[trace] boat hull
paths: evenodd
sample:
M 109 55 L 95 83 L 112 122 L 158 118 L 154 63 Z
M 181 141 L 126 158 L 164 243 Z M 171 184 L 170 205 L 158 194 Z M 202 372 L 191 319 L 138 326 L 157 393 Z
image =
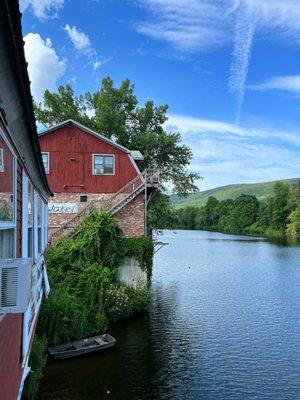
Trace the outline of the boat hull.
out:
M 56 359 L 59 360 L 67 359 L 102 351 L 111 348 L 115 345 L 116 341 L 112 336 L 108 335 L 101 335 L 103 336 L 98 336 L 83 340 L 61 345 L 55 347 L 47 348 L 51 356 Z M 105 337 L 109 339 L 104 340 Z

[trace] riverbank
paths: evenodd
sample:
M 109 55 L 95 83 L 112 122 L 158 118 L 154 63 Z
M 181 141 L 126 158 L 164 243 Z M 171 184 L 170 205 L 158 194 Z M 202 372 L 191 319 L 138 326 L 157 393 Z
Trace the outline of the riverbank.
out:
M 295 240 L 300 239 L 300 186 L 290 187 L 279 182 L 274 185 L 273 196 L 263 201 L 258 201 L 254 195 L 248 195 L 242 194 L 235 199 L 231 199 L 219 201 L 213 197 L 209 197 L 204 207 L 189 207 L 177 209 L 171 208 L 164 226 L 160 228 L 175 229 L 182 229 L 212 231 L 235 234 L 262 235 L 271 238 L 276 238 L 287 237 Z
M 182 399 L 190 400 L 209 399 L 236 399 L 251 400 L 257 398 L 266 400 L 281 399 L 298 400 L 299 384 L 297 379 L 300 362 L 298 348 L 298 327 L 296 323 L 299 312 L 300 270 L 299 265 L 300 247 L 291 247 L 258 238 L 199 231 L 165 231 L 157 239 L 170 244 L 155 254 L 152 279 L 152 302 L 148 312 L 112 326 L 111 333 L 118 339 L 115 348 L 107 353 L 62 362 L 48 361 L 38 395 L 38 400 L 51 400 L 55 399 L 76 400 L 112 399 L 149 400 Z
M 101 333 L 107 330 L 111 322 L 127 319 L 137 313 L 148 309 L 151 298 L 149 283 L 152 269 L 153 255 L 153 244 L 151 240 L 145 237 L 126 239 L 121 233 L 115 220 L 109 214 L 93 212 L 80 224 L 74 237 L 62 237 L 49 247 L 46 258 L 47 267 L 51 288 L 50 296 L 42 305 L 35 342 L 31 357 L 31 361 L 34 368 L 27 381 L 24 391 L 24 399 L 34 399 L 43 366 L 45 362 L 43 354 L 46 347 L 68 342 Z M 135 257 L 140 267 L 146 274 L 149 279 L 144 282 L 139 282 L 135 288 L 121 281 L 119 271 L 126 257 Z

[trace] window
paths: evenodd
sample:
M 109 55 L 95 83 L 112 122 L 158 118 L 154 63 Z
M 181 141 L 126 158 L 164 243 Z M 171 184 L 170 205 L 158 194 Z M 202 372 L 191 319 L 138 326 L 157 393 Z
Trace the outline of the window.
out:
M 47 152 L 43 152 L 42 154 L 42 158 L 46 174 L 49 174 L 49 154 L 51 153 Z
M 0 259 L 15 258 L 15 230 L 16 226 L 15 215 L 15 207 L 16 177 L 15 168 L 16 170 L 16 159 L 2 131 L 0 129 L 0 167 L 2 172 L 0 182 Z M 5 155 L 5 169 L 4 166 L 4 153 Z
M 4 161 L 3 150 L 4 149 L 0 148 L 0 172 L 4 172 Z
M 80 195 L 80 202 L 84 203 L 88 201 L 88 196 L 86 195 Z
M 37 218 L 38 240 L 38 244 L 37 242 L 38 248 L 38 252 L 39 256 L 41 254 L 43 249 L 42 234 L 42 226 L 43 214 L 42 201 L 40 197 L 38 195 L 37 202 Z
M 115 173 L 115 156 L 113 155 L 108 155 L 94 154 L 93 157 L 93 174 L 96 175 L 114 175 Z
M 28 189 L 27 210 L 27 230 L 28 244 L 27 257 L 29 258 L 33 257 L 33 229 L 33 187 L 30 181 L 28 179 Z

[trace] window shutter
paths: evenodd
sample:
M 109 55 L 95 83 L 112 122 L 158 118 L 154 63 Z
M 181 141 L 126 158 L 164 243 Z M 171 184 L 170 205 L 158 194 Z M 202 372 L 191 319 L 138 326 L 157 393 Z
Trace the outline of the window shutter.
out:
M 28 306 L 31 294 L 31 267 L 32 261 L 29 259 L 15 259 L 11 260 L 0 260 L 0 313 L 21 313 L 25 312 Z

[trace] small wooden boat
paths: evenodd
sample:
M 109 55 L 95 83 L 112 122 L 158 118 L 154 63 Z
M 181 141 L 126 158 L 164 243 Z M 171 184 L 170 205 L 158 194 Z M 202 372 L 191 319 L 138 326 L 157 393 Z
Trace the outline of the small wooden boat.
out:
M 114 346 L 116 342 L 115 338 L 108 334 L 101 335 L 72 342 L 48 348 L 49 353 L 56 359 L 65 359 L 87 354 L 99 351 L 110 348 Z

